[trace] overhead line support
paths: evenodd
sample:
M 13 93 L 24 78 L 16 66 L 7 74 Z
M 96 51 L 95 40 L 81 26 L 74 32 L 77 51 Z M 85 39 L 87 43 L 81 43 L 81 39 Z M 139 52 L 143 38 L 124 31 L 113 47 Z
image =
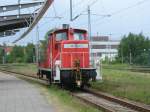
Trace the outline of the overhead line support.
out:
M 72 0 L 70 0 L 70 21 L 73 21 L 73 11 L 72 13 L 73 9 L 73 5 L 72 7 L 73 3 L 72 5 Z

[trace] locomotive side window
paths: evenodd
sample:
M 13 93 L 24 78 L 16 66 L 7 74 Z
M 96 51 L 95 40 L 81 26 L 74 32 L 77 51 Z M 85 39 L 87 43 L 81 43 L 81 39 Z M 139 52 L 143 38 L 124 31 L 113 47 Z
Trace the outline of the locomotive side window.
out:
M 67 40 L 67 33 L 65 32 L 61 32 L 63 33 L 57 33 L 56 36 L 56 41 Z
M 74 35 L 74 40 L 84 40 L 84 34 L 83 33 L 75 32 Z

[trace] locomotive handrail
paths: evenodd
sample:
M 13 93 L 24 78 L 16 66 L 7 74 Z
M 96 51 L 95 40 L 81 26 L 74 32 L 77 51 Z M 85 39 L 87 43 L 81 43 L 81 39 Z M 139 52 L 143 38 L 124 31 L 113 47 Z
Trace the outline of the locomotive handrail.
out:
M 57 58 L 60 54 L 59 52 L 54 59 L 54 63 L 55 62 Z
M 60 54 L 59 52 L 54 59 L 55 62 L 57 58 Z

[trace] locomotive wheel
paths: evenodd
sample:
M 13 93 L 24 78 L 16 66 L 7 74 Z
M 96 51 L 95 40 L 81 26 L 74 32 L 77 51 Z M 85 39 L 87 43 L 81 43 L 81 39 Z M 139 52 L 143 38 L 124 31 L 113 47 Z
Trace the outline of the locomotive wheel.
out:
M 97 75 L 96 71 L 93 71 L 92 81 L 95 82 L 96 81 L 96 77 Z
M 40 80 L 40 70 L 38 70 L 37 75 L 37 76 Z

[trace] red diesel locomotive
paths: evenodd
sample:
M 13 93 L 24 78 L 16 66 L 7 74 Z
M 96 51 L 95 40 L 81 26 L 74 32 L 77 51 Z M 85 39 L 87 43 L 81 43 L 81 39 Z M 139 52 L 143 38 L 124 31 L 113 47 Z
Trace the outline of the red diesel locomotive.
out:
M 45 59 L 39 62 L 38 73 L 39 76 L 42 77 L 44 76 L 42 75 L 46 75 L 46 77 L 50 82 L 51 83 L 59 83 L 62 85 L 74 87 L 78 86 L 83 87 L 85 86 L 83 85 L 88 85 L 89 80 L 97 78 L 96 77 L 96 68 L 92 68 L 90 65 L 89 46 L 89 42 L 87 36 L 87 31 L 85 30 L 68 28 L 64 28 L 62 29 L 58 29 L 50 33 L 48 38 L 45 53 Z

